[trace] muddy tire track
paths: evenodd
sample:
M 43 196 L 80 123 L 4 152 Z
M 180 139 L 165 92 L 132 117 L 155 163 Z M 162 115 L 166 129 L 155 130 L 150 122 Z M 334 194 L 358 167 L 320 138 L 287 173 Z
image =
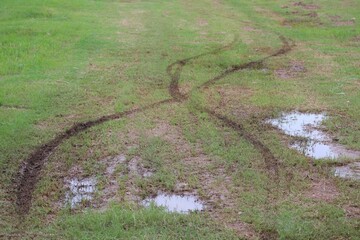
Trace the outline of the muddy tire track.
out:
M 94 126 L 104 123 L 108 121 L 117 119 L 157 107 L 164 104 L 174 102 L 174 99 L 170 98 L 146 106 L 144 107 L 113 114 L 104 116 L 94 120 L 78 123 L 74 125 L 69 129 L 64 132 L 60 133 L 52 140 L 42 145 L 38 148 L 24 161 L 15 177 L 14 186 L 16 198 L 16 207 L 17 213 L 21 216 L 26 215 L 30 209 L 32 201 L 32 195 L 37 183 L 39 180 L 39 176 L 44 164 L 50 155 L 61 143 L 70 138 Z
M 287 54 L 295 45 L 291 40 L 289 40 L 282 36 L 279 36 L 280 39 L 282 43 L 282 47 L 278 50 L 276 51 L 272 54 L 258 60 L 245 63 L 237 65 L 235 65 L 226 70 L 222 73 L 209 80 L 202 84 L 197 87 L 197 89 L 200 89 L 208 87 L 218 81 L 233 73 L 243 70 L 248 69 L 259 69 L 263 66 L 265 61 L 273 57 L 277 57 L 278 56 Z
M 211 116 L 219 120 L 229 127 L 235 130 L 239 135 L 243 137 L 255 147 L 262 155 L 264 159 L 267 170 L 271 173 L 273 177 L 278 178 L 278 168 L 279 162 L 268 147 L 259 140 L 253 135 L 246 130 L 242 124 L 233 121 L 224 115 L 222 115 L 208 108 L 198 106 L 199 110 L 207 113 Z M 290 43 L 284 36 L 278 36 L 282 42 L 282 47 L 274 53 L 263 58 L 258 60 L 233 66 L 229 69 L 209 80 L 204 83 L 196 88 L 200 89 L 207 88 L 211 85 L 231 74 L 242 70 L 249 69 L 258 69 L 263 66 L 265 61 L 273 57 L 274 57 L 286 54 L 291 51 L 291 49 L 296 45 L 292 42 Z
M 277 177 L 278 161 L 269 148 L 266 146 L 253 135 L 249 134 L 245 129 L 244 126 L 231 120 L 225 116 L 215 112 L 210 109 L 200 106 L 196 106 L 197 109 L 207 113 L 214 118 L 219 120 L 229 127 L 233 129 L 237 132 L 249 142 L 257 149 L 258 149 L 264 158 L 268 170 L 275 176 Z M 296 45 L 291 40 L 287 40 L 284 36 L 279 36 L 283 46 L 272 54 L 258 60 L 245 63 L 233 66 L 218 75 L 195 88 L 190 91 L 199 90 L 206 88 L 229 75 L 242 70 L 249 69 L 258 69 L 262 67 L 265 61 L 273 57 L 274 57 L 286 54 Z M 198 55 L 193 57 L 178 61 L 172 64 L 167 68 L 167 72 L 171 79 L 171 83 L 169 87 L 169 92 L 171 96 L 179 101 L 187 100 L 188 94 L 181 94 L 179 88 L 179 80 L 183 67 L 191 60 L 211 54 L 217 54 L 230 48 L 235 43 L 235 39 L 230 45 L 220 48 L 208 53 Z M 175 71 L 172 71 L 175 65 L 176 67 Z
M 209 52 L 204 53 L 187 58 L 180 60 L 177 61 L 171 64 L 167 67 L 166 71 L 169 76 L 171 80 L 169 87 L 169 92 L 171 96 L 175 99 L 179 101 L 183 101 L 187 99 L 188 98 L 188 94 L 183 94 L 180 92 L 179 85 L 180 76 L 184 66 L 190 61 L 193 60 L 209 55 L 213 55 L 218 54 L 227 50 L 230 50 L 238 40 L 238 36 L 235 36 L 233 40 L 230 44 L 223 46 Z
M 234 130 L 242 137 L 249 142 L 258 150 L 259 150 L 265 161 L 266 166 L 268 171 L 269 171 L 275 176 L 279 175 L 278 174 L 278 165 L 279 163 L 276 157 L 272 154 L 271 150 L 253 135 L 251 134 L 247 131 L 246 130 L 242 124 L 234 122 L 234 121 L 225 116 L 215 112 L 215 111 L 205 108 L 200 108 L 198 109 L 204 112 L 205 112 L 211 116 L 211 117 L 215 118 Z
M 167 99 L 139 108 L 119 113 L 103 116 L 95 120 L 75 124 L 69 129 L 64 132 L 60 133 L 52 140 L 40 146 L 21 164 L 20 169 L 15 175 L 13 183 L 13 189 L 15 190 L 16 204 L 16 210 L 19 216 L 24 216 L 28 214 L 32 203 L 32 195 L 37 183 L 39 180 L 39 176 L 44 164 L 52 152 L 64 141 L 94 126 L 99 125 L 105 122 L 122 118 L 132 114 L 141 112 L 166 104 L 173 102 L 178 102 L 186 99 L 186 97 L 180 93 L 178 83 L 183 66 L 191 60 L 212 54 L 216 54 L 231 48 L 237 40 L 236 36 L 233 41 L 228 45 L 218 48 L 214 50 L 191 57 L 177 61 L 169 65 L 166 70 L 171 79 L 169 87 L 169 92 L 172 98 Z M 174 67 L 176 67 L 175 71 L 173 72 Z
M 233 41 L 227 45 L 208 52 L 174 62 L 168 66 L 166 70 L 171 80 L 169 87 L 169 92 L 172 98 L 167 99 L 139 108 L 119 113 L 103 116 L 97 119 L 85 122 L 75 124 L 69 129 L 64 132 L 60 133 L 52 140 L 38 147 L 21 165 L 20 169 L 16 175 L 13 182 L 15 191 L 16 201 L 16 209 L 19 216 L 25 216 L 29 212 L 32 202 L 32 194 L 40 177 L 39 176 L 44 164 L 52 152 L 62 143 L 66 140 L 94 126 L 99 125 L 105 122 L 122 118 L 132 114 L 142 112 L 168 103 L 185 101 L 188 97 L 188 93 L 184 94 L 180 93 L 179 84 L 180 77 L 184 66 L 190 61 L 207 55 L 218 54 L 224 51 L 231 49 L 238 39 L 235 37 Z M 255 146 L 262 154 L 266 160 L 274 166 L 277 161 L 269 149 L 253 136 L 247 133 L 242 125 L 234 122 L 224 116 L 205 108 L 199 109 L 216 118 L 235 130 L 242 136 Z M 272 57 L 287 53 L 291 48 L 285 38 L 280 37 L 283 43 L 283 47 L 274 53 L 260 60 L 234 66 L 212 79 L 195 88 L 200 89 L 210 85 L 232 73 L 245 69 L 255 69 L 262 65 L 265 60 Z

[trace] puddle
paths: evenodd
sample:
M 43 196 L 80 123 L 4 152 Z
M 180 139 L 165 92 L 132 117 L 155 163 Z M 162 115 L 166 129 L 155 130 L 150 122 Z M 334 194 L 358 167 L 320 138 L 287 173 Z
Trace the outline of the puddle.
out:
M 173 194 L 159 194 L 159 195 L 153 198 L 149 198 L 144 200 L 143 203 L 144 206 L 149 206 L 152 202 L 157 206 L 161 206 L 166 208 L 168 212 L 188 213 L 194 211 L 201 211 L 205 208 L 204 207 L 203 203 L 200 202 L 196 196 L 192 195 L 184 196 Z
M 353 151 L 349 150 L 338 144 L 331 142 L 331 137 L 320 129 L 322 121 L 323 121 L 328 117 L 323 113 L 309 113 L 292 112 L 288 113 L 284 113 L 280 118 L 267 120 L 266 122 L 280 129 L 286 134 L 290 136 L 305 138 L 305 140 L 297 140 L 289 146 L 308 156 L 317 159 L 330 158 L 334 159 L 339 157 L 356 158 L 360 156 L 360 152 Z
M 328 158 L 332 158 L 332 159 L 341 157 L 342 155 L 336 151 L 336 148 L 327 143 L 318 142 L 310 140 L 306 141 L 297 141 L 289 146 L 297 150 L 307 156 L 312 157 L 316 159 Z
M 79 180 L 75 178 L 68 181 L 70 191 L 66 193 L 66 201 L 65 199 L 66 204 L 70 204 L 71 208 L 75 208 L 76 206 L 84 201 L 89 201 L 94 197 L 92 196 L 95 191 L 96 187 L 96 180 L 93 178 L 87 178 L 80 180 Z
M 335 170 L 334 175 L 341 178 L 351 179 L 360 180 L 360 162 L 355 162 L 344 166 L 336 167 Z

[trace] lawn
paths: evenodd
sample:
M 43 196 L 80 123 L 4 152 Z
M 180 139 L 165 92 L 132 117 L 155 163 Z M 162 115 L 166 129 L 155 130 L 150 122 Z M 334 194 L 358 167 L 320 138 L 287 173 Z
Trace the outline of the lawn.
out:
M 264 122 L 269 119 L 291 111 L 325 113 L 328 117 L 320 126 L 336 142 L 355 152 L 360 150 L 360 15 L 360 2 L 356 0 L 332 1 L 199 0 L 195 2 L 187 0 L 161 1 L 103 0 L 42 1 L 1 0 L 0 8 L 0 239 L 305 239 L 360 239 L 360 184 L 358 180 L 335 177 L 332 168 L 360 160 L 350 158 L 314 160 L 288 147 L 292 139 Z M 171 213 L 162 208 L 140 206 L 143 200 L 160 192 L 184 195 L 196 195 L 206 210 L 189 214 Z M 96 189 L 91 198 L 83 201 L 74 208 L 68 205 L 69 179 L 96 178 Z

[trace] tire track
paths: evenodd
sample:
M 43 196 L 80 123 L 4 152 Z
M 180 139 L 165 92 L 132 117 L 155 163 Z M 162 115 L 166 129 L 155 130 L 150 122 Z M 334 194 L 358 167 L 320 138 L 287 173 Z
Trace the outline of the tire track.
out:
M 243 125 L 235 122 L 225 116 L 215 112 L 213 110 L 200 106 L 196 106 L 197 109 L 206 113 L 220 121 L 237 132 L 249 142 L 257 149 L 258 149 L 264 158 L 267 169 L 277 177 L 278 161 L 269 148 L 260 141 L 253 135 L 249 134 L 245 129 Z M 233 66 L 220 74 L 202 84 L 190 91 L 191 92 L 196 89 L 199 90 L 206 88 L 229 75 L 242 70 L 249 69 L 258 69 L 263 66 L 264 62 L 270 58 L 286 54 L 293 48 L 294 44 L 293 42 L 290 43 L 285 37 L 279 36 L 283 46 L 272 54 L 258 60 L 245 63 Z M 182 69 L 189 61 L 209 54 L 216 54 L 228 48 L 234 44 L 234 42 L 228 46 L 218 49 L 206 54 L 201 54 L 193 57 L 178 61 L 170 65 L 167 70 L 168 73 L 171 78 L 171 83 L 169 88 L 169 92 L 171 96 L 179 101 L 183 101 L 188 98 L 188 94 L 181 94 L 179 88 L 179 81 Z M 172 69 L 176 64 L 177 67 L 173 74 Z
M 200 107 L 199 109 L 207 113 L 214 118 L 221 121 L 227 126 L 235 130 L 241 136 L 253 145 L 262 155 L 264 159 L 267 170 L 276 178 L 278 178 L 278 167 L 279 163 L 278 159 L 274 156 L 270 149 L 253 135 L 246 131 L 243 125 L 240 123 L 235 122 L 224 115 L 219 114 L 212 110 L 204 107 L 202 108 Z M 219 75 L 209 80 L 198 87 L 198 89 L 207 88 L 211 85 L 231 74 L 242 70 L 249 69 L 258 69 L 263 66 L 264 62 L 270 58 L 286 54 L 294 47 L 294 43 L 289 43 L 287 39 L 282 36 L 278 36 L 282 42 L 283 46 L 278 50 L 272 54 L 259 60 L 233 66 Z
M 243 125 L 239 123 L 237 123 L 225 116 L 215 112 L 215 111 L 205 108 L 200 108 L 198 109 L 202 111 L 208 113 L 211 117 L 215 118 L 234 130 L 242 137 L 253 145 L 260 152 L 263 157 L 264 158 L 267 170 L 275 176 L 279 175 L 278 174 L 278 168 L 279 162 L 276 157 L 272 154 L 271 150 L 254 136 L 247 131 L 245 129 Z
M 169 87 L 169 91 L 171 98 L 145 106 L 144 107 L 100 117 L 98 119 L 75 124 L 69 129 L 64 132 L 60 133 L 52 140 L 40 146 L 21 164 L 20 169 L 14 177 L 13 186 L 15 197 L 16 211 L 20 217 L 27 215 L 31 207 L 33 191 L 34 191 L 37 183 L 40 179 L 39 176 L 44 164 L 52 152 L 64 141 L 94 126 L 99 125 L 105 122 L 122 118 L 132 114 L 142 112 L 162 105 L 185 100 L 187 97 L 180 93 L 178 84 L 182 68 L 190 61 L 211 54 L 216 54 L 225 50 L 230 49 L 237 40 L 236 36 L 233 41 L 228 45 L 218 48 L 214 50 L 191 57 L 177 61 L 169 65 L 166 70 L 171 79 Z M 173 72 L 174 67 L 176 67 L 175 71 Z
M 211 51 L 177 61 L 169 65 L 166 70 L 167 73 L 170 77 L 171 81 L 168 89 L 171 97 L 167 99 L 139 108 L 109 115 L 103 116 L 97 119 L 85 122 L 75 124 L 69 129 L 64 132 L 60 133 L 52 140 L 38 147 L 21 165 L 20 169 L 16 175 L 13 182 L 16 198 L 15 202 L 18 215 L 23 216 L 27 215 L 30 209 L 32 202 L 32 195 L 37 183 L 39 180 L 39 176 L 44 164 L 53 151 L 64 141 L 94 126 L 99 125 L 108 121 L 122 118 L 132 114 L 141 112 L 163 105 L 172 103 L 185 101 L 188 97 L 189 93 L 183 94 L 180 92 L 179 85 L 180 76 L 184 66 L 190 61 L 212 54 L 217 54 L 230 49 L 238 41 L 236 36 L 233 41 L 229 44 Z M 241 124 L 234 122 L 226 117 L 214 112 L 210 109 L 198 107 L 198 109 L 205 112 L 223 122 L 236 131 L 259 150 L 266 160 L 269 160 L 272 166 L 276 166 L 277 161 L 268 148 L 253 136 L 247 132 Z M 235 72 L 246 69 L 255 69 L 262 65 L 264 61 L 270 58 L 284 54 L 291 50 L 291 47 L 284 37 L 280 37 L 283 43 L 283 47 L 274 53 L 262 59 L 234 66 L 219 75 L 199 86 L 196 89 L 207 87 L 214 83 Z
M 279 36 L 280 39 L 283 45 L 280 49 L 276 51 L 272 54 L 258 60 L 245 63 L 233 66 L 227 70 L 213 78 L 198 86 L 197 89 L 200 89 L 208 87 L 218 81 L 233 73 L 243 70 L 248 69 L 258 69 L 262 67 L 265 61 L 273 57 L 274 57 L 287 54 L 291 49 L 295 46 L 293 42 L 289 43 L 289 42 L 285 37 L 281 36 Z
M 190 61 L 193 60 L 209 55 L 213 55 L 228 50 L 230 50 L 233 46 L 238 40 L 238 36 L 235 36 L 235 37 L 231 43 L 222 47 L 216 49 L 209 52 L 204 53 L 180 60 L 177 61 L 171 64 L 167 67 L 166 71 L 169 76 L 171 80 L 169 87 L 169 92 L 171 96 L 175 99 L 179 101 L 183 101 L 187 99 L 188 98 L 188 94 L 183 94 L 180 92 L 179 85 L 180 76 L 184 66 Z
M 104 123 L 108 121 L 117 119 L 157 107 L 164 104 L 174 102 L 174 98 L 170 98 L 146 106 L 144 107 L 113 114 L 100 117 L 98 119 L 75 124 L 69 129 L 59 134 L 52 140 L 42 145 L 38 148 L 24 161 L 15 177 L 14 186 L 16 198 L 16 210 L 19 216 L 24 216 L 29 212 L 32 201 L 32 195 L 36 185 L 39 180 L 39 176 L 44 164 L 52 152 L 64 141 L 94 126 Z

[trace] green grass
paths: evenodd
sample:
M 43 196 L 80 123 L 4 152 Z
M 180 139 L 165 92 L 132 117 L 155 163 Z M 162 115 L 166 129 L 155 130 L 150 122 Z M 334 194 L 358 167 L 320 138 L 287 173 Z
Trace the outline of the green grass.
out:
M 235 234 L 229 231 L 225 232 L 221 231 L 215 224 L 206 220 L 205 216 L 199 216 L 195 214 L 186 215 L 176 214 L 170 214 L 162 209 L 153 207 L 146 209 L 139 209 L 127 207 L 112 207 L 101 214 L 94 212 L 87 212 L 80 215 L 61 217 L 59 221 L 49 230 L 49 237 L 52 231 L 57 234 L 55 239 L 238 239 Z
M 319 7 L 310 11 L 287 0 L 276 1 L 210 0 L 192 1 L 186 0 L 164 1 L 80 0 L 67 1 L 53 0 L 46 1 L 2 0 L 0 6 L 0 171 L 0 237 L 18 232 L 33 233 L 36 238 L 93 239 L 178 239 L 227 239 L 235 236 L 227 229 L 240 221 L 250 226 L 256 239 L 262 235 L 282 239 L 358 239 L 359 220 L 348 212 L 349 205 L 359 209 L 359 182 L 342 180 L 331 176 L 333 162 L 315 163 L 285 146 L 289 139 L 263 125 L 261 121 L 278 113 L 295 109 L 303 111 L 326 112 L 330 117 L 324 124 L 328 132 L 342 144 L 354 150 L 360 150 L 360 101 L 359 2 L 355 0 L 339 1 L 302 1 L 307 4 L 315 4 Z M 179 83 L 182 90 L 191 94 L 186 102 L 166 105 L 94 127 L 63 142 L 48 159 L 34 194 L 33 206 L 26 221 L 19 227 L 14 209 L 13 196 L 7 193 L 22 161 L 36 148 L 75 123 L 142 106 L 169 98 L 168 87 L 170 79 L 166 72 L 167 66 L 175 61 L 211 51 L 234 42 L 231 47 L 220 53 L 207 55 L 190 61 L 184 66 Z M 119 184 L 113 206 L 104 211 L 61 208 L 65 193 L 64 180 L 76 166 L 80 169 L 79 177 L 95 176 L 99 183 L 94 202 L 100 206 L 111 179 Z M 187 215 L 169 214 L 157 208 L 122 207 L 136 203 L 128 195 L 142 198 L 160 191 L 176 191 L 179 183 L 185 184 L 212 208 L 212 212 Z M 198 106 L 206 106 L 243 125 L 245 129 L 270 149 L 280 163 L 277 178 L 270 174 L 260 152 L 244 138 L 215 119 L 198 110 Z M 296 45 L 289 54 L 266 60 L 260 69 L 246 70 L 230 74 L 205 90 L 193 89 L 234 65 L 261 59 L 281 47 L 280 35 L 293 40 Z M 130 176 L 126 162 L 118 165 L 115 176 L 105 175 L 107 166 L 103 159 L 125 153 L 128 161 L 137 156 L 141 164 L 155 173 L 148 178 Z M 330 200 L 319 200 L 308 196 L 315 181 L 323 181 L 336 189 L 337 197 Z M 280 69 L 288 70 L 293 63 L 301 63 L 305 70 L 283 79 L 275 73 Z M 343 21 L 355 18 L 354 25 L 336 26 L 331 18 L 337 14 Z M 169 129 L 152 136 L 157 126 L 166 123 Z M 316 18 L 305 15 L 316 11 Z

